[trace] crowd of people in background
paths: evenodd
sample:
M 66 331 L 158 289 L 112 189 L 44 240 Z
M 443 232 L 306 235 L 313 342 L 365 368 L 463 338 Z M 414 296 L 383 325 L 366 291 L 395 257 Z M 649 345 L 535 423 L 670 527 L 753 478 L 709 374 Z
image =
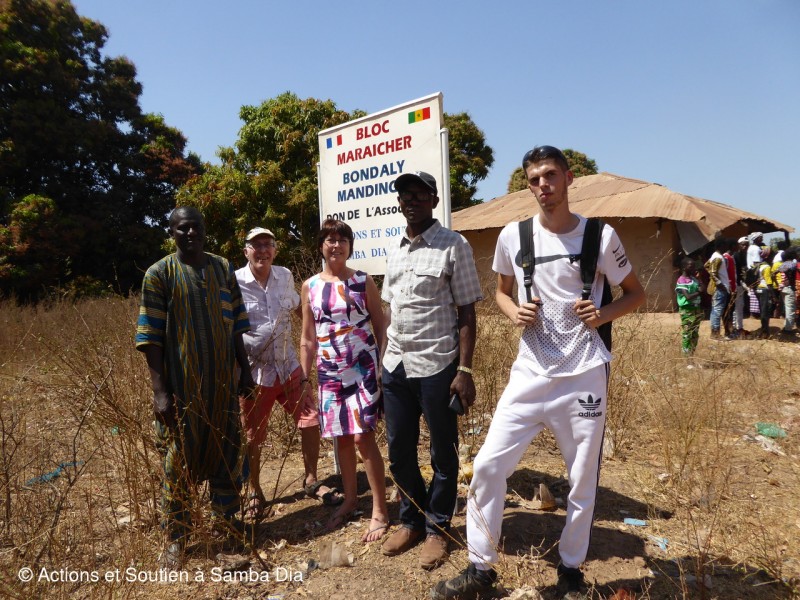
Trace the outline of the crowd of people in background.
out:
M 765 245 L 762 232 L 755 232 L 737 239 L 720 237 L 714 241 L 712 254 L 703 264 L 697 255 L 681 258 L 680 273 L 676 283 L 676 299 L 681 321 L 681 344 L 684 355 L 693 355 L 698 344 L 700 324 L 706 316 L 710 319 L 711 339 L 725 341 L 752 338 L 767 339 L 771 337 L 770 319 L 783 319 L 783 325 L 777 333 L 790 339 L 798 334 L 796 327 L 800 294 L 800 281 L 797 277 L 797 261 L 800 248 L 784 240 L 778 241 L 775 248 Z M 744 320 L 749 317 L 760 320 L 757 331 L 747 331 Z

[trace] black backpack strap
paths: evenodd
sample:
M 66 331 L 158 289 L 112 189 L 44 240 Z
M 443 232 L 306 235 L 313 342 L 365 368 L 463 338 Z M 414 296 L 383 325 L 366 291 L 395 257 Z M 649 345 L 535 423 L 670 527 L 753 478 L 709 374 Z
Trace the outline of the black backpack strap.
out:
M 599 218 L 588 218 L 583 238 L 580 263 L 581 271 L 581 279 L 583 283 L 582 294 L 582 300 L 588 300 L 591 294 L 592 287 L 595 277 L 601 244 L 604 223 Z M 598 332 L 608 350 L 611 350 L 611 341 L 612 325 L 610 321 L 598 327 Z M 598 308 L 610 303 L 614 299 L 608 282 L 604 277 L 602 297 Z
M 581 279 L 583 284 L 582 295 L 582 300 L 588 300 L 591 294 L 592 287 L 595 277 L 604 223 L 599 218 L 588 218 L 586 223 L 582 245 L 580 263 Z
M 526 292 L 527 302 L 532 303 L 532 292 L 531 292 L 535 258 L 534 253 L 532 234 L 533 219 L 530 218 L 523 221 L 519 222 L 520 250 L 521 265 L 523 272 L 523 281 Z

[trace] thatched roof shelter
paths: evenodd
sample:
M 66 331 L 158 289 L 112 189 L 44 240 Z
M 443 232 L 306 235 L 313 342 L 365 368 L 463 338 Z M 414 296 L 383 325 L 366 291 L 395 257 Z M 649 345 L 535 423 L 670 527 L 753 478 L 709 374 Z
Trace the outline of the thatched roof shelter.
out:
M 672 307 L 675 273 L 673 269 L 674 260 L 682 253 L 689 254 L 701 249 L 719 235 L 736 238 L 754 231 L 768 232 L 781 231 L 788 235 L 794 228 L 763 216 L 738 209 L 716 202 L 677 193 L 659 184 L 624 177 L 604 172 L 575 179 L 568 192 L 572 211 L 587 217 L 601 217 L 616 229 L 641 279 L 648 284 L 648 303 L 652 310 L 668 310 Z M 451 228 L 464 234 L 473 246 L 480 269 L 489 275 L 491 260 L 498 233 L 509 222 L 523 220 L 539 212 L 538 205 L 532 193 L 526 189 L 453 213 Z
M 793 232 L 794 228 L 768 218 L 719 203 L 674 192 L 661 185 L 603 172 L 598 174 L 576 178 L 569 189 L 570 206 L 573 211 L 587 217 L 600 217 L 606 219 L 648 218 L 668 220 L 676 222 L 683 252 L 690 253 L 705 245 L 719 235 L 741 236 L 754 231 L 770 232 L 774 231 Z M 452 214 L 452 228 L 460 232 L 501 227 L 512 221 L 520 221 L 538 213 L 538 206 L 531 192 L 527 189 L 503 196 Z

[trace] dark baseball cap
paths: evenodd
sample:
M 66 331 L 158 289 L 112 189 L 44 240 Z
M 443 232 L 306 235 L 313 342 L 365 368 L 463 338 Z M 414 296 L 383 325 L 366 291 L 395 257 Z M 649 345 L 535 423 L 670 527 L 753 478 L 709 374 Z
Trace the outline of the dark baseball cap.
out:
M 435 178 L 426 172 L 418 171 L 414 173 L 407 173 L 402 175 L 395 180 L 394 185 L 396 191 L 400 192 L 412 183 L 416 183 L 428 188 L 435 194 L 438 194 L 437 186 Z

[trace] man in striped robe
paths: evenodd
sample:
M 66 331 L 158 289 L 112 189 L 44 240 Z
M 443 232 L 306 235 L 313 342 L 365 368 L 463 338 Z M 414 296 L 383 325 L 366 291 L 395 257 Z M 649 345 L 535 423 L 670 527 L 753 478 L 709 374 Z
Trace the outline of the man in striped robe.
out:
M 173 569 L 181 568 L 183 551 L 190 529 L 189 490 L 200 481 L 208 481 L 213 512 L 220 531 L 241 530 L 241 522 L 233 518 L 240 507 L 243 459 L 235 367 L 237 362 L 241 372 L 239 387 L 243 393 L 252 393 L 253 385 L 242 336 L 250 327 L 233 267 L 225 258 L 204 252 L 205 228 L 203 217 L 196 208 L 179 206 L 170 216 L 169 225 L 178 250 L 151 266 L 144 277 L 135 348 L 145 353 L 152 383 L 158 443 L 164 462 L 162 506 L 168 541 L 161 559 L 162 566 Z

